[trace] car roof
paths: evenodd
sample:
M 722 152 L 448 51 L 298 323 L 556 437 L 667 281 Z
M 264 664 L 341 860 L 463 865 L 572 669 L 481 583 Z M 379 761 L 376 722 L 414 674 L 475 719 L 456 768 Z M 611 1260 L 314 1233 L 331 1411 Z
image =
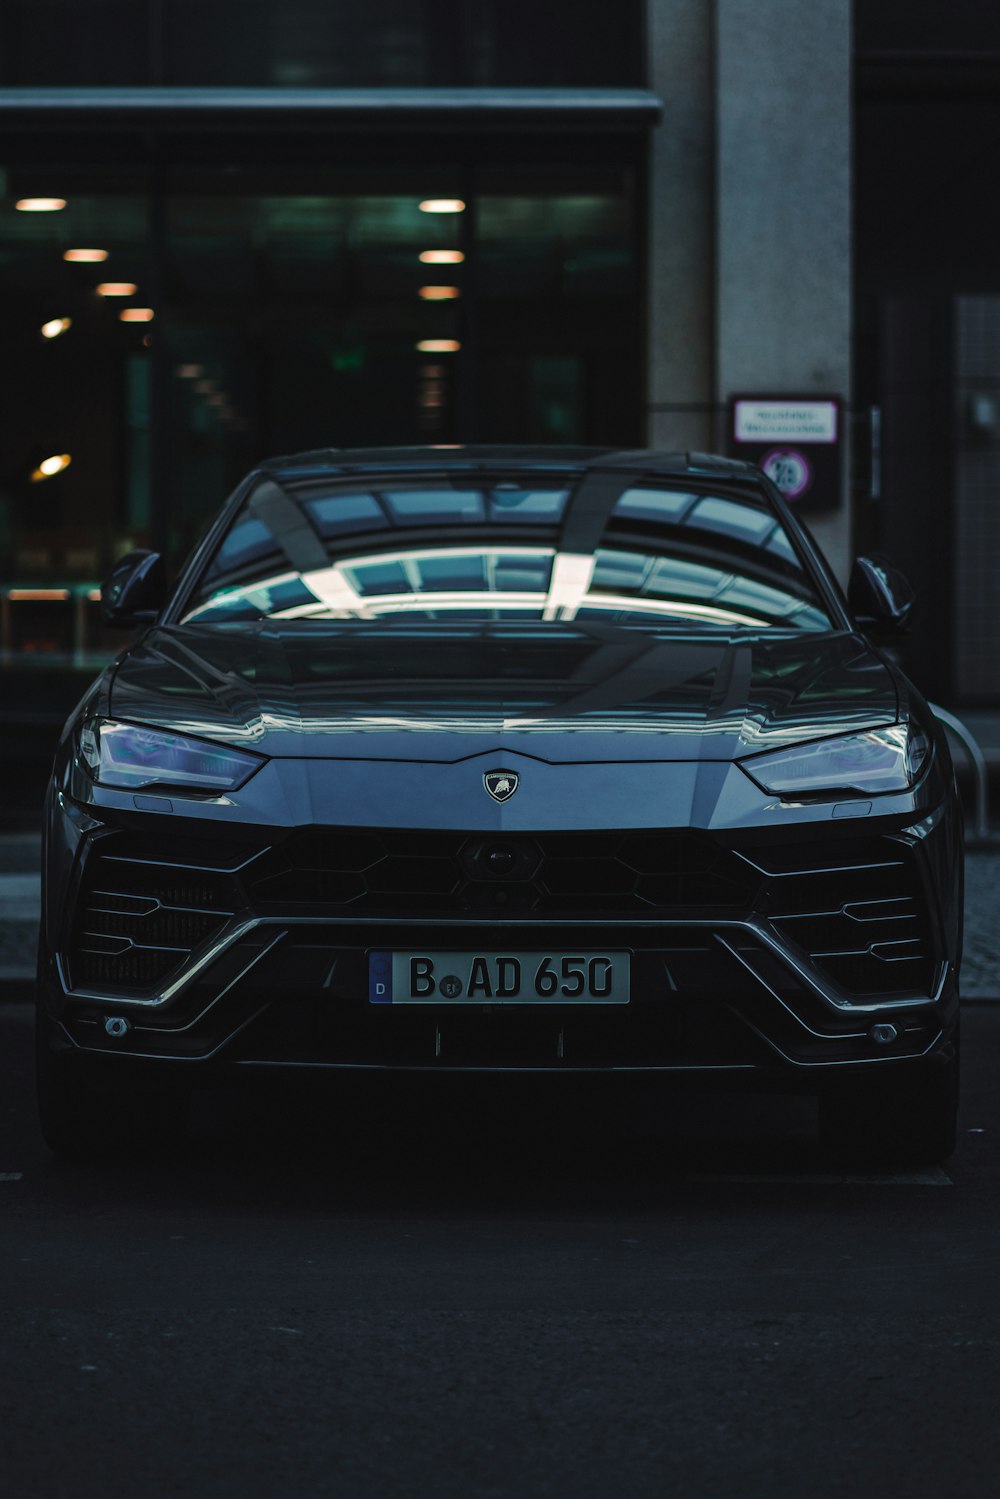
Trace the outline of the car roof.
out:
M 754 465 L 739 459 L 698 452 L 674 452 L 662 450 L 548 445 L 430 445 L 426 446 L 312 450 L 265 460 L 258 466 L 263 473 L 292 476 L 296 471 L 345 475 L 368 471 L 440 472 L 444 469 L 467 472 L 500 468 L 508 471 L 521 468 L 535 473 L 545 469 L 583 473 L 593 469 L 643 472 L 673 477 L 696 476 L 761 479 L 760 471 Z

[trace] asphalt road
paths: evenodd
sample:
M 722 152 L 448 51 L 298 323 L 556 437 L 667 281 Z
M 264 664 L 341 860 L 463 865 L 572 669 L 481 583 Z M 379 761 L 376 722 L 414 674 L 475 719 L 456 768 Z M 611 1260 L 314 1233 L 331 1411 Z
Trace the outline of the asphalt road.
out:
M 678 1099 L 665 1128 L 651 1136 L 639 1110 L 562 1099 L 556 1114 L 492 1089 L 333 1112 L 313 1095 L 210 1097 L 199 1104 L 194 1142 L 184 1157 L 157 1165 L 69 1168 L 47 1156 L 33 1112 L 28 1008 L 0 1007 L 0 1410 L 0 1489 L 9 1496 L 362 1496 L 464 1499 L 799 1495 L 993 1496 L 1000 1471 L 1000 1089 L 1000 1006 L 978 1003 L 964 1016 L 966 1070 L 960 1150 L 947 1170 L 854 1180 L 829 1174 L 812 1141 L 813 1110 L 806 1101 Z

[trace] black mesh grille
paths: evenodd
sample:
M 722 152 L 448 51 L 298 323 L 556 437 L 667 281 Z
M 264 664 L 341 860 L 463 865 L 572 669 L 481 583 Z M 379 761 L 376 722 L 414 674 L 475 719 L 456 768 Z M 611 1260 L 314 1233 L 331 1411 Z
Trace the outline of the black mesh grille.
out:
M 95 849 L 87 863 L 78 900 L 70 954 L 73 982 L 78 986 L 98 985 L 103 989 L 146 989 L 163 981 L 175 970 L 238 909 L 241 897 L 233 866 L 242 859 L 219 861 L 203 846 L 198 864 L 194 852 L 177 846 L 162 855 L 131 840 L 116 838 Z M 193 862 L 167 862 L 185 857 Z
M 753 851 L 747 855 L 768 879 L 761 903 L 773 926 L 800 949 L 843 990 L 856 996 L 928 991 L 932 980 L 933 946 L 926 901 L 912 848 L 900 839 L 885 838 L 813 845 L 793 845 Z
M 239 911 L 269 917 L 420 919 L 449 922 L 594 920 L 595 926 L 619 921 L 764 918 L 848 996 L 930 992 L 936 942 L 915 850 L 900 836 L 727 848 L 701 831 L 590 831 L 511 836 L 437 831 L 319 829 L 294 832 L 269 849 L 216 837 L 189 843 L 170 838 L 151 846 L 124 832 L 99 840 L 88 857 L 77 903 L 69 957 L 73 985 L 143 991 L 165 982 Z
M 314 911 L 323 906 L 356 915 L 469 917 L 474 916 L 595 917 L 650 916 L 707 905 L 730 911 L 749 907 L 759 882 L 759 875 L 709 838 L 696 833 L 629 833 L 601 831 L 541 834 L 533 837 L 416 832 L 349 833 L 317 831 L 294 835 L 248 870 L 246 884 L 251 905 L 264 912 Z

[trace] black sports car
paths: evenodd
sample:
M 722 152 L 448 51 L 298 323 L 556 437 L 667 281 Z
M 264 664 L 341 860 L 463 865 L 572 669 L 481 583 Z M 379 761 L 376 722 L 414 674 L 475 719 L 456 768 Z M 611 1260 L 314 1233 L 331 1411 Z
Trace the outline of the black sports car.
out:
M 949 749 L 928 704 L 873 642 L 902 629 L 911 603 L 905 583 L 883 560 L 859 559 L 845 600 L 809 536 L 759 469 L 723 458 L 638 451 L 471 448 L 311 452 L 262 464 L 229 499 L 168 596 L 162 560 L 146 551 L 123 558 L 102 591 L 106 618 L 142 631 L 86 693 L 61 739 L 46 807 L 44 904 L 39 972 L 39 1096 L 46 1140 L 65 1154 L 168 1138 L 182 1131 L 189 1090 L 201 1080 L 261 1068 L 617 1074 L 644 1088 L 717 1084 L 816 1093 L 828 1144 L 863 1157 L 943 1158 L 953 1149 L 957 1092 L 962 836 Z

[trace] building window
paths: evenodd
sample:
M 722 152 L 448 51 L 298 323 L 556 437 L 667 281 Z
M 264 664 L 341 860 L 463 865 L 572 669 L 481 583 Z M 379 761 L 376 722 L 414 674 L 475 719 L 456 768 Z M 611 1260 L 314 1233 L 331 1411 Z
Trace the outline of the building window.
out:
M 310 448 L 467 441 L 635 444 L 641 441 L 641 375 L 635 167 L 548 165 L 412 168 L 385 173 L 174 165 L 164 174 L 97 161 L 85 167 L 9 168 L 0 207 L 0 310 L 7 342 L 0 380 L 8 433 L 0 476 L 0 586 L 5 603 L 2 647 L 8 658 L 89 666 L 115 645 L 98 627 L 94 589 L 115 558 L 132 546 L 155 545 L 177 566 L 238 478 L 263 456 Z M 35 211 L 22 205 L 45 198 L 66 206 Z

